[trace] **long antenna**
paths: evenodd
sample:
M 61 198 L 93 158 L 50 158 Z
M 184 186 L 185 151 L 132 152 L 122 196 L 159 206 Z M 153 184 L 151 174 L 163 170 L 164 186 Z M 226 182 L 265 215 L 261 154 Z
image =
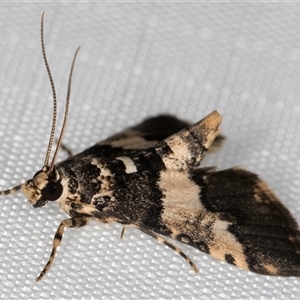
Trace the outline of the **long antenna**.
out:
M 43 170 L 46 166 L 49 173 L 53 169 L 56 157 L 57 157 L 58 151 L 61 145 L 63 135 L 65 131 L 69 109 L 69 105 L 71 92 L 71 88 L 73 72 L 77 55 L 80 49 L 79 46 L 76 50 L 73 58 L 69 75 L 68 86 L 63 123 L 62 127 L 55 152 L 49 168 L 49 160 L 53 143 L 55 131 L 57 115 L 57 101 L 55 87 L 51 72 L 49 66 L 47 59 L 45 50 L 44 35 L 44 18 L 45 12 L 43 12 L 41 19 L 41 44 L 43 57 L 46 68 L 50 82 L 53 98 L 53 113 L 51 131 L 48 145 Z M 14 193 L 20 190 L 28 181 L 24 183 L 7 190 L 0 191 L 0 196 L 2 196 Z
M 50 167 L 50 171 L 52 170 L 60 147 L 65 130 L 67 122 L 68 115 L 69 109 L 69 105 L 71 92 L 71 88 L 73 72 L 77 55 L 80 49 L 80 45 L 76 50 L 73 58 L 69 75 L 68 86 L 66 101 L 65 108 L 63 124 L 61 130 L 60 135 L 58 139 L 57 146 L 54 153 Z
M 55 87 L 54 83 L 50 69 L 47 59 L 46 55 L 44 39 L 44 18 L 45 12 L 42 13 L 41 22 L 41 44 L 43 57 L 45 65 L 50 82 L 53 98 L 53 112 L 51 130 L 49 141 L 48 145 L 45 159 L 44 166 L 48 166 L 49 165 L 49 161 L 51 150 L 53 143 L 55 131 L 57 115 L 57 101 Z

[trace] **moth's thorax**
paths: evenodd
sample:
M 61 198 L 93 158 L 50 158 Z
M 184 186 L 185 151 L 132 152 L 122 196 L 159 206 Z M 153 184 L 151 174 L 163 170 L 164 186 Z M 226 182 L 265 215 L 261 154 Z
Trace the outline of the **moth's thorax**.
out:
M 103 215 L 105 215 L 105 210 L 110 207 L 114 199 L 112 195 L 112 189 L 115 183 L 113 171 L 108 168 L 103 160 L 99 156 L 98 158 L 92 157 L 87 157 L 79 162 L 71 158 L 61 163 L 56 167 L 63 176 L 62 177 L 67 179 L 65 183 L 63 183 L 64 189 L 62 196 L 56 201 L 59 206 L 72 217 L 79 215 L 88 215 L 94 217 L 97 213 L 98 219 L 103 210 Z M 106 218 L 103 216 L 103 222 Z M 101 206 L 102 210 L 98 211 Z

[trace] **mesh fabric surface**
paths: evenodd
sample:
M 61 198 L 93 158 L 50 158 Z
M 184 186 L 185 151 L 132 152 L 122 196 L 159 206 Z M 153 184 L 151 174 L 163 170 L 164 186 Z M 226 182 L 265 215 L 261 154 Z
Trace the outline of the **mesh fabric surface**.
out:
M 0 113 L 0 187 L 5 190 L 30 178 L 43 165 L 50 129 L 52 109 L 51 91 L 42 59 L 39 38 L 41 13 L 46 10 L 45 27 L 46 48 L 58 95 L 59 124 L 61 124 L 70 63 L 76 47 L 82 45 L 75 70 L 69 119 L 64 141 L 75 153 L 147 117 L 168 112 L 195 123 L 216 108 L 223 115 L 222 132 L 228 138 L 220 152 L 207 158 L 204 164 L 224 168 L 240 165 L 264 178 L 296 218 L 300 222 L 300 99 L 300 5 L 295 3 L 147 3 L 1 3 L 0 32 L 0 84 L 1 88 Z M 197 276 L 182 258 L 170 249 L 133 228 L 127 230 L 124 239 L 120 241 L 121 225 L 93 223 L 83 228 L 66 230 L 63 241 L 51 270 L 40 283 L 34 282 L 47 260 L 56 228 L 67 215 L 53 202 L 40 209 L 33 209 L 26 201 L 24 195 L 19 193 L 1 198 L 0 225 L 0 297 L 26 299 L 80 299 L 84 298 L 111 299 L 287 299 L 298 298 L 300 294 L 300 279 L 262 276 L 222 263 L 191 247 L 175 242 L 197 265 L 200 272 Z M 59 159 L 64 159 L 64 153 L 60 153 Z

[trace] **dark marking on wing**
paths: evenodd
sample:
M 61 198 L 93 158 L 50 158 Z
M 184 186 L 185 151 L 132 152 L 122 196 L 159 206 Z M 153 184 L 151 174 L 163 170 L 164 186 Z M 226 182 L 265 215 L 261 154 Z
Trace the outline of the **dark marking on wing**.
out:
M 189 125 L 189 123 L 185 121 L 181 120 L 174 116 L 168 115 L 160 115 L 160 116 L 148 118 L 141 123 L 127 129 L 126 130 L 107 139 L 109 141 L 117 140 L 127 138 L 129 134 L 129 130 L 131 133 L 131 137 L 135 135 L 143 138 L 148 141 L 157 141 L 155 142 L 161 141 L 173 134 L 176 133 Z
M 228 263 L 235 265 L 235 261 L 234 257 L 230 254 L 226 254 L 225 257 L 225 261 Z
M 300 276 L 300 234 L 297 223 L 289 212 L 270 190 L 264 182 L 259 179 L 257 175 L 239 168 L 235 168 L 216 172 L 211 172 L 205 175 L 199 169 L 200 177 L 197 170 L 193 171 L 191 177 L 201 188 L 199 198 L 207 211 L 216 214 L 219 220 L 225 221 L 230 224 L 227 229 L 236 239 L 242 246 L 249 270 L 262 274 L 286 276 Z M 229 256 L 225 256 L 226 261 Z
M 177 235 L 175 238 L 179 241 L 186 244 L 190 245 L 197 248 L 198 249 L 209 254 L 210 253 L 208 245 L 203 241 L 199 241 L 199 240 L 195 242 L 195 239 L 192 239 L 192 237 L 190 235 L 182 233 L 182 234 Z
M 113 191 L 114 197 L 118 200 L 116 204 L 116 210 L 122 213 L 123 212 L 131 222 L 138 225 L 142 223 L 144 228 L 150 228 L 148 229 L 156 228 L 165 235 L 169 235 L 169 232 L 161 220 L 161 213 L 163 209 L 163 204 L 161 200 L 162 194 L 158 188 L 155 180 L 156 177 L 149 178 L 148 173 L 139 174 L 133 173 L 127 175 L 127 181 L 126 185 L 117 184 Z M 131 207 L 130 211 L 126 208 Z
M 168 115 L 160 115 L 160 116 L 148 118 L 139 124 L 128 128 L 120 133 L 114 135 L 97 144 L 102 147 L 106 145 L 112 146 L 113 148 L 120 147 L 124 150 L 123 155 L 126 155 L 128 150 L 142 149 L 154 146 L 159 142 L 163 141 L 170 136 L 180 131 L 190 125 L 188 122 L 181 120 L 174 116 Z M 216 136 L 216 138 L 212 147 L 212 152 L 219 148 L 221 146 L 224 139 L 222 135 Z

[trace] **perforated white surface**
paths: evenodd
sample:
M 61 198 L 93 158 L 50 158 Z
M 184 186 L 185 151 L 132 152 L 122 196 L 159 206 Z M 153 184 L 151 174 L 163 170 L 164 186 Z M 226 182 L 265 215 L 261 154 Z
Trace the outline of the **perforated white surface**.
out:
M 300 222 L 300 89 L 300 4 L 224 3 L 47 3 L 1 3 L 0 30 L 0 140 L 0 186 L 4 189 L 18 184 L 29 178 L 42 166 L 49 135 L 52 105 L 49 85 L 42 59 L 39 41 L 40 19 L 42 11 L 46 11 L 45 31 L 47 52 L 59 96 L 59 109 L 62 116 L 70 62 L 77 46 L 82 45 L 75 71 L 69 121 L 64 141 L 74 152 L 78 152 L 111 134 L 140 121 L 145 117 L 166 112 L 176 114 L 186 120 L 197 121 L 216 108 L 224 117 L 222 129 L 227 138 L 226 144 L 219 153 L 208 158 L 205 163 L 223 168 L 240 165 L 261 175 L 275 191 L 296 218 Z M 40 283 L 34 281 L 46 262 L 51 249 L 53 236 L 58 225 L 66 216 L 53 202 L 40 209 L 33 209 L 20 194 L 1 198 L 0 227 L 0 298 L 63 299 L 95 298 L 100 299 L 259 299 L 297 299 L 300 295 L 300 279 L 260 276 L 214 260 L 204 253 L 180 243 L 176 243 L 198 266 L 201 274 L 195 275 L 186 262 L 168 248 L 135 229 L 128 229 L 124 239 L 120 242 L 121 225 L 115 224 L 106 225 L 94 223 L 84 228 L 67 230 L 53 267 Z

